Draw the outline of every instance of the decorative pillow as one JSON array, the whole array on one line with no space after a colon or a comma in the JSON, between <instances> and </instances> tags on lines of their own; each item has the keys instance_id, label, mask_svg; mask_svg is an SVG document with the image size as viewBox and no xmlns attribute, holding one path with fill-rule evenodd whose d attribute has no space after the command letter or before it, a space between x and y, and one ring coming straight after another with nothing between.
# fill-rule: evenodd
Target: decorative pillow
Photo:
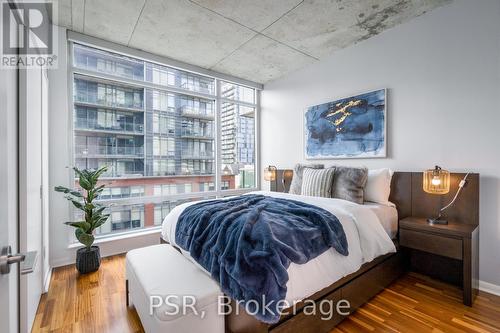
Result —
<instances>
[{"instance_id":1,"label":"decorative pillow","mask_svg":"<svg viewBox=\"0 0 500 333\"><path fill-rule=\"evenodd\" d=\"M324 197L330 198L335 171L335 168L320 169L305 168L303 171L303 175L301 193L303 195L309 196Z\"/></svg>"},{"instance_id":2,"label":"decorative pillow","mask_svg":"<svg viewBox=\"0 0 500 333\"><path fill-rule=\"evenodd\" d=\"M358 168L350 167L336 166L334 180L332 190L332 198L336 198L351 201L362 205L364 201L364 188L367 182L368 170L367 168Z\"/></svg>"},{"instance_id":3,"label":"decorative pillow","mask_svg":"<svg viewBox=\"0 0 500 333\"><path fill-rule=\"evenodd\" d=\"M390 194L392 177L394 172L390 169L386 168L382 168L384 169L368 170L368 176L366 185L364 189L364 201L368 201L390 206L389 198Z\"/></svg>"},{"instance_id":4,"label":"decorative pillow","mask_svg":"<svg viewBox=\"0 0 500 333\"><path fill-rule=\"evenodd\" d=\"M320 164L296 164L294 168L294 171L292 179L289 190L290 195L291 194L296 194L301 195L302 177L304 168L320 169L324 169L324 165Z\"/></svg>"}]
</instances>

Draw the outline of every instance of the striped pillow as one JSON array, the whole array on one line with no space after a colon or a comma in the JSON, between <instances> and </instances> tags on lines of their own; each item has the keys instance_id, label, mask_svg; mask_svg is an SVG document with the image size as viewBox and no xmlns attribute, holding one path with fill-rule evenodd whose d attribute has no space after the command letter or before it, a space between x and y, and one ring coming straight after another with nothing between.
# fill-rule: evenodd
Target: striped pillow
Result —
<instances>
[{"instance_id":1,"label":"striped pillow","mask_svg":"<svg viewBox=\"0 0 500 333\"><path fill-rule=\"evenodd\" d=\"M303 172L303 177L301 191L301 195L321 197L331 197L332 186L335 172L335 168L319 169L305 168Z\"/></svg>"}]
</instances>

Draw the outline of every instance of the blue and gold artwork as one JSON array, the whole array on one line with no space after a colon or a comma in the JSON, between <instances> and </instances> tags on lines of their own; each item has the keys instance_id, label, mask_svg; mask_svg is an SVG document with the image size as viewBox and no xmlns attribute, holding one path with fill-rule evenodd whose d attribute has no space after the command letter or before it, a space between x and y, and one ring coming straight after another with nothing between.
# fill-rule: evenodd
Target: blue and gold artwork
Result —
<instances>
[{"instance_id":1,"label":"blue and gold artwork","mask_svg":"<svg viewBox=\"0 0 500 333\"><path fill-rule=\"evenodd\" d=\"M307 159L324 158L353 158L386 157L386 90L383 89L310 107L305 111L305 155Z\"/></svg>"}]
</instances>

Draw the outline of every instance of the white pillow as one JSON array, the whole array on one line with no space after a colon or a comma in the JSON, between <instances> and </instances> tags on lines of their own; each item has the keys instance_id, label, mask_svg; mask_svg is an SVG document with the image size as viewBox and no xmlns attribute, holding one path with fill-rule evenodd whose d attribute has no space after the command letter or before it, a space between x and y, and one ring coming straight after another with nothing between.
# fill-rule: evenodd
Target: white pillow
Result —
<instances>
[{"instance_id":1,"label":"white pillow","mask_svg":"<svg viewBox=\"0 0 500 333\"><path fill-rule=\"evenodd\" d=\"M393 206L389 201L391 180L394 172L390 169L386 168L382 168L384 169L368 170L368 177L366 185L364 189L364 200L389 206Z\"/></svg>"}]
</instances>

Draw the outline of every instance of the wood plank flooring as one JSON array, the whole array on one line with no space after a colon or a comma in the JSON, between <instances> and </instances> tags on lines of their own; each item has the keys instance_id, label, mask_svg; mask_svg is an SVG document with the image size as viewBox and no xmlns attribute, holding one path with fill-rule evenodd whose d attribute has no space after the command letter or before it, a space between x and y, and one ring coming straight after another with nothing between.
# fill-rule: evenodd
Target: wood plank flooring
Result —
<instances>
[{"instance_id":1,"label":"wood plank flooring","mask_svg":"<svg viewBox=\"0 0 500 333\"><path fill-rule=\"evenodd\" d=\"M414 273L408 273L341 323L332 331L345 333L356 332L432 332L436 333L473 332L500 332L500 297L481 292L472 307L464 306L461 301L461 293L458 288ZM127 308L125 302L125 255L103 258L102 266L98 272L79 277L73 265L56 269L53 274L49 292L42 297L34 323L33 332L93 332L99 333L114 332L120 333L144 332L134 308Z\"/></svg>"}]
</instances>

